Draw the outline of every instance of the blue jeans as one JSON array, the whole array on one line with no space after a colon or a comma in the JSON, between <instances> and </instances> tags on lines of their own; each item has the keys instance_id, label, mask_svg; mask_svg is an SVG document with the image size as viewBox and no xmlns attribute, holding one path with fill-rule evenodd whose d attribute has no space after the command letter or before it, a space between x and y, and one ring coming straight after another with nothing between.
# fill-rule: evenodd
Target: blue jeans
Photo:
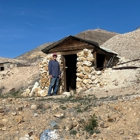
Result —
<instances>
[{"instance_id":1,"label":"blue jeans","mask_svg":"<svg viewBox=\"0 0 140 140\"><path fill-rule=\"evenodd\" d=\"M58 88L59 84L59 77L52 77L50 81L50 85L49 88L48 93L49 97L51 94L52 88L53 90L53 94L56 95L57 93Z\"/></svg>"}]
</instances>

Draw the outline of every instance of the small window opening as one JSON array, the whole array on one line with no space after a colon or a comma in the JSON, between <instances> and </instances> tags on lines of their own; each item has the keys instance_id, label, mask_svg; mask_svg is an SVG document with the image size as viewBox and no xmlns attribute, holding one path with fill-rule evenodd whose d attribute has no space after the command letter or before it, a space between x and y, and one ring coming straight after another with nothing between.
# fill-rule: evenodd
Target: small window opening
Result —
<instances>
[{"instance_id":1,"label":"small window opening","mask_svg":"<svg viewBox=\"0 0 140 140\"><path fill-rule=\"evenodd\" d=\"M0 67L0 71L4 71L4 67Z\"/></svg>"}]
</instances>

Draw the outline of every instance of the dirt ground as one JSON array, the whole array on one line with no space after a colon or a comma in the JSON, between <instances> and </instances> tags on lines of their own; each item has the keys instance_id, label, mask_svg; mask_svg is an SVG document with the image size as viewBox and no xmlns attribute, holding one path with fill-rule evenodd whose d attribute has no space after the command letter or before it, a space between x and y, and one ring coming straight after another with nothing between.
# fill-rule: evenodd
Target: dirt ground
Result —
<instances>
[{"instance_id":1,"label":"dirt ground","mask_svg":"<svg viewBox=\"0 0 140 140\"><path fill-rule=\"evenodd\" d=\"M89 140L95 139L96 140L140 140L140 68L136 69L129 69L117 70L107 69L101 72L101 75L97 75L100 82L96 87L92 88L87 91L82 91L73 95L74 96L67 97L64 95L60 95L48 97L42 97L10 98L0 98L0 140L39 140L40 136L44 130L56 130L57 140L71 140L75 139L82 140L88 139ZM4 78L0 80L0 86L3 87L3 92L8 92L14 88L16 90L21 88L25 89L33 86L34 82L39 79L39 73L38 66L32 66L30 67L16 68L9 71L4 75L0 75ZM96 121L98 125L95 128L90 135L85 126L89 125L91 118L95 115L94 122ZM54 126L51 125L55 122Z\"/></svg>"},{"instance_id":2,"label":"dirt ground","mask_svg":"<svg viewBox=\"0 0 140 140\"><path fill-rule=\"evenodd\" d=\"M39 70L38 66L30 66L28 67L16 67L12 69L5 71L1 71L0 74L0 93L9 93L11 91L16 91L20 90L25 89L28 87L32 86L35 82L35 81L39 80Z\"/></svg>"},{"instance_id":3,"label":"dirt ground","mask_svg":"<svg viewBox=\"0 0 140 140\"><path fill-rule=\"evenodd\" d=\"M43 97L21 98L10 98L0 99L1 104L0 107L0 140L27 140L26 136L30 140L38 140L42 132L47 129L56 130L59 137L58 140L62 139L67 140L77 139L82 140L88 139L89 140L95 139L96 140L139 140L140 138L140 84L137 83L127 87L123 88L117 88L114 90L109 90L107 91L103 89L95 92L76 94L72 97L66 97L63 95L54 96L50 97ZM85 129L86 122L90 119L95 113L98 124L95 132L93 134L89 134ZM52 121L56 123L56 126L52 127L51 125Z\"/></svg>"}]
</instances>

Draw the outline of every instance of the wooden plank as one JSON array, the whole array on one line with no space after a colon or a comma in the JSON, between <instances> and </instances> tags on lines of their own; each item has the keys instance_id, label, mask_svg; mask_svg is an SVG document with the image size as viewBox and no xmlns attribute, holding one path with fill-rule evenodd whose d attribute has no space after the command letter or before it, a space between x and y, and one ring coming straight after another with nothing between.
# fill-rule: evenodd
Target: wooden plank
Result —
<instances>
[{"instance_id":1,"label":"wooden plank","mask_svg":"<svg viewBox=\"0 0 140 140\"><path fill-rule=\"evenodd\" d=\"M94 60L95 68L97 68L97 61L96 63L97 59L96 56L96 52L93 53Z\"/></svg>"},{"instance_id":2,"label":"wooden plank","mask_svg":"<svg viewBox=\"0 0 140 140\"><path fill-rule=\"evenodd\" d=\"M62 54L61 58L62 57L63 64L64 76L64 91L66 91L66 83L67 85L66 80L66 61L64 56Z\"/></svg>"},{"instance_id":3,"label":"wooden plank","mask_svg":"<svg viewBox=\"0 0 140 140\"><path fill-rule=\"evenodd\" d=\"M83 46L77 47L79 46L75 47L71 47L70 45L70 47L62 49L63 48L55 49L51 49L49 52L49 53L58 52L70 51L77 50L82 50L86 48L88 49L92 49L94 47L88 46Z\"/></svg>"},{"instance_id":4,"label":"wooden plank","mask_svg":"<svg viewBox=\"0 0 140 140\"><path fill-rule=\"evenodd\" d=\"M85 48L90 49L94 47L94 46L81 42L77 41L73 41L73 39L71 42L69 41L66 42L57 46L54 48L53 48L49 51L50 53L53 52L68 51L73 50L84 49Z\"/></svg>"},{"instance_id":5,"label":"wooden plank","mask_svg":"<svg viewBox=\"0 0 140 140\"><path fill-rule=\"evenodd\" d=\"M60 52L62 51L58 52L57 53L57 54L62 55L67 55L76 54L84 49L81 50L81 49L72 51L68 51ZM94 50L92 49L88 49L92 51ZM50 54L50 53L49 52L49 54Z\"/></svg>"}]
</instances>

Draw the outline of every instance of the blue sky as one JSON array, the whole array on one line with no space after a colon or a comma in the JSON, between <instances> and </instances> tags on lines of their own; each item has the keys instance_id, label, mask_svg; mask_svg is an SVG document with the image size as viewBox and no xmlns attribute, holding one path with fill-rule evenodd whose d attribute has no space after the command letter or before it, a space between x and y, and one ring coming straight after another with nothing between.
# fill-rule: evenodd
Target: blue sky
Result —
<instances>
[{"instance_id":1,"label":"blue sky","mask_svg":"<svg viewBox=\"0 0 140 140\"><path fill-rule=\"evenodd\" d=\"M140 0L0 0L0 57L6 57L13 58L18 56L31 50L44 43L56 41L66 36L70 35L74 35L86 30L99 28L102 29L119 33L124 33L129 32L134 30L138 27L140 27Z\"/></svg>"}]
</instances>

